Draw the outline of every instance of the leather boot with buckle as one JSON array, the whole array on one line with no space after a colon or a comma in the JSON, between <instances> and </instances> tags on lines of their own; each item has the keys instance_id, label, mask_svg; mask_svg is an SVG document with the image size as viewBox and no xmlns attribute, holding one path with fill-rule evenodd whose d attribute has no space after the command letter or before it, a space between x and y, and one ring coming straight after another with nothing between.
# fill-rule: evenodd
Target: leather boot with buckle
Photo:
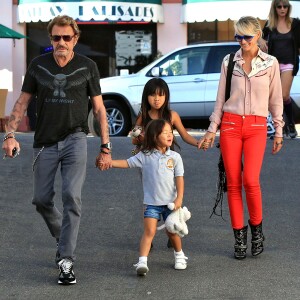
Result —
<instances>
[{"instance_id":1,"label":"leather boot with buckle","mask_svg":"<svg viewBox=\"0 0 300 300\"><path fill-rule=\"evenodd\" d=\"M237 259L242 259L246 258L247 242L247 234L248 226L245 226L241 229L233 229L234 233L235 241L234 249L235 247L234 257Z\"/></svg>"},{"instance_id":2,"label":"leather boot with buckle","mask_svg":"<svg viewBox=\"0 0 300 300\"><path fill-rule=\"evenodd\" d=\"M252 246L251 251L253 256L256 256L262 253L264 249L263 244L263 240L264 242L265 238L262 231L262 221L260 224L256 225L255 226L250 223L250 219L248 222L250 226L252 235L252 241L251 239Z\"/></svg>"}]
</instances>

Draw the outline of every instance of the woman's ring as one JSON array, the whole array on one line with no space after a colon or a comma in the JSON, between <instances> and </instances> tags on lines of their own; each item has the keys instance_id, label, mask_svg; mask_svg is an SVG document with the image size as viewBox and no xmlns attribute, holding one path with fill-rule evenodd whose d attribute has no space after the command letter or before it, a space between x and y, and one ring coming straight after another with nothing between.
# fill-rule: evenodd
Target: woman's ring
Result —
<instances>
[{"instance_id":1,"label":"woman's ring","mask_svg":"<svg viewBox=\"0 0 300 300\"><path fill-rule=\"evenodd\" d=\"M282 145L283 143L283 141L279 142L276 142L276 145Z\"/></svg>"}]
</instances>

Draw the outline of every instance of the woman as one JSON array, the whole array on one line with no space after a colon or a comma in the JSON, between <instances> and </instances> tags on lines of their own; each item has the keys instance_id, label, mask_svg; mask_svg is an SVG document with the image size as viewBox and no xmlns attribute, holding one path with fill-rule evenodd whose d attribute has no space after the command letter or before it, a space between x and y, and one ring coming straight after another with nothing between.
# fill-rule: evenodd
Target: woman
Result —
<instances>
[{"instance_id":1,"label":"woman","mask_svg":"<svg viewBox=\"0 0 300 300\"><path fill-rule=\"evenodd\" d=\"M290 18L292 7L288 0L273 0L271 6L269 14L269 18L263 30L263 38L259 42L261 49L276 57L279 62L281 77L282 90L284 105L284 110L287 123L284 129L286 134L293 138L297 137L297 132L295 127L295 123L293 117L292 100L290 96L290 91L294 77L297 73L299 68L299 60L300 36L300 23L299 19Z\"/></svg>"},{"instance_id":2,"label":"woman","mask_svg":"<svg viewBox=\"0 0 300 300\"><path fill-rule=\"evenodd\" d=\"M272 153L276 154L281 148L283 143L282 130L284 123L282 119L283 109L279 65L276 58L260 50L257 43L263 33L257 18L247 16L239 19L234 25L235 33L235 38L239 43L241 47L236 53L234 57L235 62L231 84L230 98L225 103L225 89L229 54L223 59L221 74L215 107L210 119L211 123L208 130L198 144L204 151L213 146L217 129L220 124L220 143L227 179L227 191L230 216L235 239L235 258L242 259L246 257L247 241L247 232L248 226L244 226L244 218L242 192L242 185L244 186L249 214L249 223L252 234L252 256L259 255L263 250L263 244L264 236L262 232L262 199L259 178L266 145L267 129L266 119L268 115L268 109L272 113L275 130ZM243 158L243 170L241 162Z\"/></svg>"}]
</instances>

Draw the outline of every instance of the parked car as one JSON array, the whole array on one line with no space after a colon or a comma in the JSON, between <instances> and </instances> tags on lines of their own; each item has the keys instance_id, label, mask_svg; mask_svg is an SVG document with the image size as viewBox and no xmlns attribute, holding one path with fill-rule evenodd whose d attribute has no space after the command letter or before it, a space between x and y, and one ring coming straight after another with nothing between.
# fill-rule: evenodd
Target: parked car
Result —
<instances>
[{"instance_id":1,"label":"parked car","mask_svg":"<svg viewBox=\"0 0 300 300\"><path fill-rule=\"evenodd\" d=\"M217 42L215 43L206 43L186 46L175 50L163 56L147 66L135 74L111 77L105 78L100 80L102 94L107 112L110 134L110 136L122 136L127 135L134 123L140 108L142 93L145 83L153 77L161 77L166 81L170 89L170 102L171 108L178 112L182 120L187 120L208 119L212 112L215 103L219 80L222 61L226 54L239 50L239 44L235 42ZM296 76L292 88L292 96L296 104L297 115L300 115L300 76ZM89 123L90 131L95 135L99 135L99 127L93 116L92 112L89 113Z\"/></svg>"}]
</instances>

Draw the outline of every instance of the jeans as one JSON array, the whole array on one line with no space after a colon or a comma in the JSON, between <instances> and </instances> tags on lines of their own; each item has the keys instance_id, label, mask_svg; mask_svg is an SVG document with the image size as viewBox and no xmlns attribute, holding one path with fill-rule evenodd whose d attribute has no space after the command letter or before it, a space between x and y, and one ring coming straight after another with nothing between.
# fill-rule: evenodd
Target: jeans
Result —
<instances>
[{"instance_id":1,"label":"jeans","mask_svg":"<svg viewBox=\"0 0 300 300\"><path fill-rule=\"evenodd\" d=\"M41 149L37 148L34 149L34 159L36 159L34 167L34 193L32 203L36 206L36 210L42 215L49 229L52 236L59 240L58 250L61 258L75 259L74 253L76 246L79 227L81 214L81 192L86 173L87 151L87 143L86 134L82 132L72 134L68 135L65 139L50 147L46 147L38 154ZM55 194L54 187L55 176L60 165L60 169L62 182L62 191L63 213L58 210L53 200Z\"/></svg>"},{"instance_id":2,"label":"jeans","mask_svg":"<svg viewBox=\"0 0 300 300\"><path fill-rule=\"evenodd\" d=\"M246 199L251 225L258 225L262 220L262 198L259 178L266 146L267 133L266 118L258 116L250 115L242 116L225 112L223 116L220 131L220 143L227 179L227 195L232 227L235 229L240 229L244 227L244 217L242 193L242 186L243 184L246 196ZM242 168L242 160L243 162L243 171Z\"/></svg>"},{"instance_id":3,"label":"jeans","mask_svg":"<svg viewBox=\"0 0 300 300\"><path fill-rule=\"evenodd\" d=\"M166 219L172 212L167 206L168 205L159 206L149 205L145 205L144 210L144 218L153 218L158 220L159 221L160 221L162 215L164 222Z\"/></svg>"}]
</instances>

